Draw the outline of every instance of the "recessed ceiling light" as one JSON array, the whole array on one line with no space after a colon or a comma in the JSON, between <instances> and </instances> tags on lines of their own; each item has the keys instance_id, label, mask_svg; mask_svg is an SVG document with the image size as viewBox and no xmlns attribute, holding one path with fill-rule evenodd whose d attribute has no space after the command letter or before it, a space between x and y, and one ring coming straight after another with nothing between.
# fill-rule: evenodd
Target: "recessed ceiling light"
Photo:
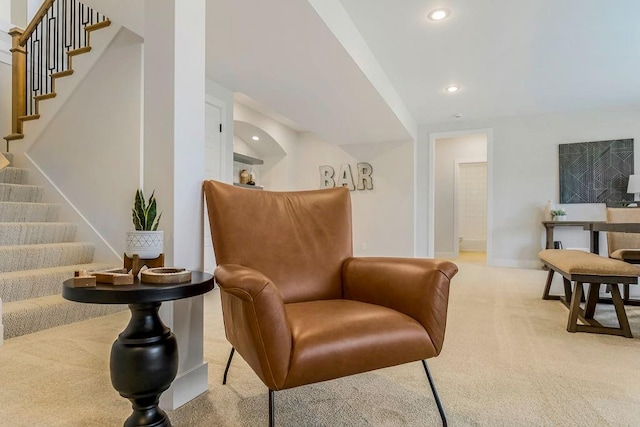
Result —
<instances>
[{"instance_id":1,"label":"recessed ceiling light","mask_svg":"<svg viewBox=\"0 0 640 427\"><path fill-rule=\"evenodd\" d=\"M261 139L257 136L252 136L252 140L257 141L258 141Z\"/></svg>"},{"instance_id":2,"label":"recessed ceiling light","mask_svg":"<svg viewBox=\"0 0 640 427\"><path fill-rule=\"evenodd\" d=\"M435 21L439 21L444 19L448 17L450 15L450 11L447 9L436 9L428 13L428 18Z\"/></svg>"},{"instance_id":3,"label":"recessed ceiling light","mask_svg":"<svg viewBox=\"0 0 640 427\"><path fill-rule=\"evenodd\" d=\"M454 93L458 91L460 87L453 85L446 87L446 91L450 93Z\"/></svg>"}]
</instances>

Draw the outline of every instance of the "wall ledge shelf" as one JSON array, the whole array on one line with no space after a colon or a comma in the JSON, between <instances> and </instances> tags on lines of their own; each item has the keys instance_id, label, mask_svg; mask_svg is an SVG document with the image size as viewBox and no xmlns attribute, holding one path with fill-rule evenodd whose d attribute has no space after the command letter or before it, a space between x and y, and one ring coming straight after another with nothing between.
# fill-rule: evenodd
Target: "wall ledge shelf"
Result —
<instances>
[{"instance_id":1,"label":"wall ledge shelf","mask_svg":"<svg viewBox=\"0 0 640 427\"><path fill-rule=\"evenodd\" d=\"M253 165L260 165L264 164L264 160L256 158L238 153L234 152L233 155L233 159L234 161L246 164Z\"/></svg>"},{"instance_id":2,"label":"wall ledge shelf","mask_svg":"<svg viewBox=\"0 0 640 427\"><path fill-rule=\"evenodd\" d=\"M251 185L234 182L233 185L236 186L244 188L260 190L263 190L263 187L258 185Z\"/></svg>"}]
</instances>

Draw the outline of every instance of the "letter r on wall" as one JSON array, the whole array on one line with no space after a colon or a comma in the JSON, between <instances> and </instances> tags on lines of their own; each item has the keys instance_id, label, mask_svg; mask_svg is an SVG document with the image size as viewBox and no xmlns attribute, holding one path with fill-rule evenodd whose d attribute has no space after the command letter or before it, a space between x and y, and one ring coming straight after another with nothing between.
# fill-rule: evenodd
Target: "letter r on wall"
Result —
<instances>
[{"instance_id":1,"label":"letter r on wall","mask_svg":"<svg viewBox=\"0 0 640 427\"><path fill-rule=\"evenodd\" d=\"M371 190L373 189L372 174L372 170L373 170L372 166L368 163L364 162L357 163L358 173L358 180L357 189L360 190L365 190L363 189Z\"/></svg>"}]
</instances>

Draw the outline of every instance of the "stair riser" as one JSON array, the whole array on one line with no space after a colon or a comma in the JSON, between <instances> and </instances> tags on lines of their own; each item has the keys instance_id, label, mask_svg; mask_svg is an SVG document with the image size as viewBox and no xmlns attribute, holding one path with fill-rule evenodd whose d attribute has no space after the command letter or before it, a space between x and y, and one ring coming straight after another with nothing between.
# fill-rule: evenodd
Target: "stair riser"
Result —
<instances>
[{"instance_id":1,"label":"stair riser","mask_svg":"<svg viewBox=\"0 0 640 427\"><path fill-rule=\"evenodd\" d=\"M39 204L23 202L24 203L6 202L0 202L0 222L55 222L58 217L60 206L53 204Z\"/></svg>"},{"instance_id":2,"label":"stair riser","mask_svg":"<svg viewBox=\"0 0 640 427\"><path fill-rule=\"evenodd\" d=\"M0 183L19 184L26 184L27 180L28 170L20 168L6 167L0 171Z\"/></svg>"},{"instance_id":3,"label":"stair riser","mask_svg":"<svg viewBox=\"0 0 640 427\"><path fill-rule=\"evenodd\" d=\"M12 184L6 184L0 183L0 201L19 202L32 202L39 203L42 201L43 191L43 187Z\"/></svg>"},{"instance_id":4,"label":"stair riser","mask_svg":"<svg viewBox=\"0 0 640 427\"><path fill-rule=\"evenodd\" d=\"M0 273L0 299L4 303L42 297L51 295L60 294L63 282L68 279L74 276L75 270L103 270L115 267L105 264L96 263L92 264L85 264L47 269L30 270L17 272Z\"/></svg>"},{"instance_id":5,"label":"stair riser","mask_svg":"<svg viewBox=\"0 0 640 427\"><path fill-rule=\"evenodd\" d=\"M4 338L8 339L36 332L54 327L77 322L91 318L123 311L127 308L123 305L91 304L79 303L68 301L57 295L54 300L41 303L37 300L20 301L4 304L3 308Z\"/></svg>"},{"instance_id":6,"label":"stair riser","mask_svg":"<svg viewBox=\"0 0 640 427\"><path fill-rule=\"evenodd\" d=\"M76 232L77 228L75 224L61 223L2 223L0 226L0 246L21 245L46 244L72 242L75 240Z\"/></svg>"},{"instance_id":7,"label":"stair riser","mask_svg":"<svg viewBox=\"0 0 640 427\"><path fill-rule=\"evenodd\" d=\"M59 266L92 263L95 248L91 245L85 244L60 244L58 245L48 245L42 246L38 245L10 246L0 247L0 272L20 271Z\"/></svg>"}]
</instances>

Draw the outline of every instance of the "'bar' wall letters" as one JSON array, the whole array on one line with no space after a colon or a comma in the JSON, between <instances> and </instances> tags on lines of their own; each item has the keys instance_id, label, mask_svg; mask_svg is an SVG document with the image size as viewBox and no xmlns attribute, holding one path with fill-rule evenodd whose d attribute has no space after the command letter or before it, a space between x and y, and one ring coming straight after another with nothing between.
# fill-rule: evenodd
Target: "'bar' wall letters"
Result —
<instances>
[{"instance_id":1,"label":"'bar' wall letters","mask_svg":"<svg viewBox=\"0 0 640 427\"><path fill-rule=\"evenodd\" d=\"M373 190L373 185L372 174L373 168L369 163L361 162L357 164L358 175L357 180L357 186L354 182L350 164L342 164L337 177L335 177L335 170L330 166L325 165L319 167L320 175L320 188L332 188L338 186L344 186L353 192L356 188L359 190Z\"/></svg>"}]
</instances>

